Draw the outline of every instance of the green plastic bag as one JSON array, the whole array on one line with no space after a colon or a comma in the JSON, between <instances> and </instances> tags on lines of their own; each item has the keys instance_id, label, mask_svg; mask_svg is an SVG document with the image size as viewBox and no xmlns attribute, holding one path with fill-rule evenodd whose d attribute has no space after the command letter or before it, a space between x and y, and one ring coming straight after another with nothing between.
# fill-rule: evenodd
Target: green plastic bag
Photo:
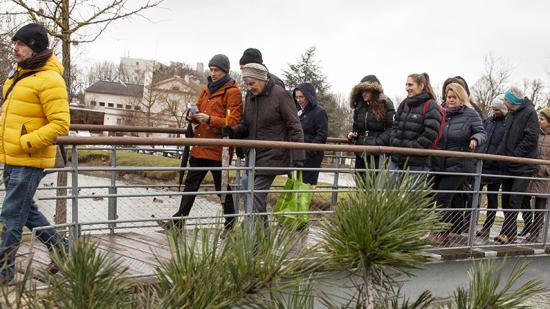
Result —
<instances>
[{"instance_id":1,"label":"green plastic bag","mask_svg":"<svg viewBox=\"0 0 550 309\"><path fill-rule=\"evenodd\" d=\"M279 197L274 207L274 212L278 213L293 212L309 211L313 195L313 192L283 192ZM309 220L309 214L297 214L281 215L277 214L276 219L280 224L286 228L293 230L299 229L307 225ZM291 178L287 179L283 190L311 190L311 186L302 182L302 171L296 172L294 171Z\"/></svg>"}]
</instances>

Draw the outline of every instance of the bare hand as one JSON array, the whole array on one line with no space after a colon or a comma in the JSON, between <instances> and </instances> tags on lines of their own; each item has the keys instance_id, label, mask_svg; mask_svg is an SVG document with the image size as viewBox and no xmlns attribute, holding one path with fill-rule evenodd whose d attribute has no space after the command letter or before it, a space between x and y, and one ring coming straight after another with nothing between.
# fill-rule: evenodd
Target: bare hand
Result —
<instances>
[{"instance_id":1,"label":"bare hand","mask_svg":"<svg viewBox=\"0 0 550 309\"><path fill-rule=\"evenodd\" d=\"M473 139L470 141L469 148L469 149L473 151L474 150L477 148L478 144L477 140Z\"/></svg>"},{"instance_id":2,"label":"bare hand","mask_svg":"<svg viewBox=\"0 0 550 309\"><path fill-rule=\"evenodd\" d=\"M347 136L347 139L351 141L352 140L358 136L357 132L349 132Z\"/></svg>"},{"instance_id":3,"label":"bare hand","mask_svg":"<svg viewBox=\"0 0 550 309\"><path fill-rule=\"evenodd\" d=\"M204 113L196 113L191 116L193 119L198 121L202 123L207 123L210 117L210 116Z\"/></svg>"}]
</instances>

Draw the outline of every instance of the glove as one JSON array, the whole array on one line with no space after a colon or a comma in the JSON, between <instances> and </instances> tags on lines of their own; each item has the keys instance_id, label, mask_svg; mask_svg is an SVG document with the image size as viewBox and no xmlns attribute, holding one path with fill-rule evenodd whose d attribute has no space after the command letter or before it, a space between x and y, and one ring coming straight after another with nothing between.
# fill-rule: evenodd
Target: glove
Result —
<instances>
[{"instance_id":1,"label":"glove","mask_svg":"<svg viewBox=\"0 0 550 309\"><path fill-rule=\"evenodd\" d=\"M234 132L232 128L228 126L226 126L222 128L222 136L223 138L227 137L231 139L233 138L234 134Z\"/></svg>"},{"instance_id":2,"label":"glove","mask_svg":"<svg viewBox=\"0 0 550 309\"><path fill-rule=\"evenodd\" d=\"M300 168L304 167L304 162L302 161L294 161L293 163L293 167Z\"/></svg>"},{"instance_id":3,"label":"glove","mask_svg":"<svg viewBox=\"0 0 550 309\"><path fill-rule=\"evenodd\" d=\"M235 149L237 157L241 159L244 159L245 157L245 152L243 148L239 147L238 147Z\"/></svg>"}]
</instances>

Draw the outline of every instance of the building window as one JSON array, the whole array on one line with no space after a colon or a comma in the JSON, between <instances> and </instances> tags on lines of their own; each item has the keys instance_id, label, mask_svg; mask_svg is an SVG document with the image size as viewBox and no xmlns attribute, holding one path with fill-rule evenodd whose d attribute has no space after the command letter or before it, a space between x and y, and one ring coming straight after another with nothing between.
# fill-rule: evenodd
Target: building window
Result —
<instances>
[{"instance_id":1,"label":"building window","mask_svg":"<svg viewBox=\"0 0 550 309\"><path fill-rule=\"evenodd\" d=\"M136 62L136 66L139 66L139 62Z\"/></svg>"},{"instance_id":2,"label":"building window","mask_svg":"<svg viewBox=\"0 0 550 309\"><path fill-rule=\"evenodd\" d=\"M99 106L100 106L104 107L105 105L105 103L103 102L99 102Z\"/></svg>"},{"instance_id":3,"label":"building window","mask_svg":"<svg viewBox=\"0 0 550 309\"><path fill-rule=\"evenodd\" d=\"M117 104L117 108L122 109L123 108L123 104Z\"/></svg>"},{"instance_id":4,"label":"building window","mask_svg":"<svg viewBox=\"0 0 550 309\"><path fill-rule=\"evenodd\" d=\"M136 106L135 105L134 110L139 111L142 109L138 106Z\"/></svg>"},{"instance_id":5,"label":"building window","mask_svg":"<svg viewBox=\"0 0 550 309\"><path fill-rule=\"evenodd\" d=\"M90 103L91 106L96 106L97 105L96 101L92 100Z\"/></svg>"},{"instance_id":6,"label":"building window","mask_svg":"<svg viewBox=\"0 0 550 309\"><path fill-rule=\"evenodd\" d=\"M131 105L127 105L124 107L128 110L129 110L133 107Z\"/></svg>"},{"instance_id":7,"label":"building window","mask_svg":"<svg viewBox=\"0 0 550 309\"><path fill-rule=\"evenodd\" d=\"M116 123L117 121L117 125L121 125L122 121L122 119L121 118L117 118Z\"/></svg>"},{"instance_id":8,"label":"building window","mask_svg":"<svg viewBox=\"0 0 550 309\"><path fill-rule=\"evenodd\" d=\"M112 107L110 108L114 107L114 103L108 103L108 107Z\"/></svg>"}]
</instances>

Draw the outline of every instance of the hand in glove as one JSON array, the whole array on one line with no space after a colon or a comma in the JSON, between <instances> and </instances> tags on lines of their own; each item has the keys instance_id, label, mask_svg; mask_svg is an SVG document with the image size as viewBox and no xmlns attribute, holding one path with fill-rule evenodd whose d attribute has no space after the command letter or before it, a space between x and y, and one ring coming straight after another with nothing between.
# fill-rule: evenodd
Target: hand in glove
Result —
<instances>
[{"instance_id":1,"label":"hand in glove","mask_svg":"<svg viewBox=\"0 0 550 309\"><path fill-rule=\"evenodd\" d=\"M226 126L222 128L222 136L223 138L227 137L231 139L234 135L234 132L232 128L228 126Z\"/></svg>"}]
</instances>

